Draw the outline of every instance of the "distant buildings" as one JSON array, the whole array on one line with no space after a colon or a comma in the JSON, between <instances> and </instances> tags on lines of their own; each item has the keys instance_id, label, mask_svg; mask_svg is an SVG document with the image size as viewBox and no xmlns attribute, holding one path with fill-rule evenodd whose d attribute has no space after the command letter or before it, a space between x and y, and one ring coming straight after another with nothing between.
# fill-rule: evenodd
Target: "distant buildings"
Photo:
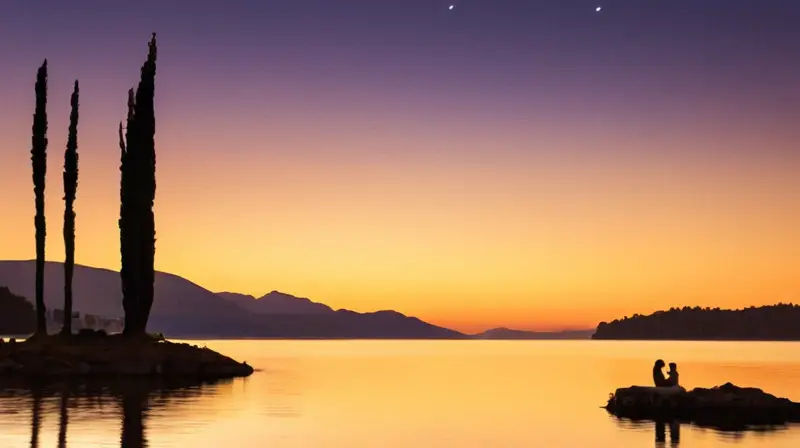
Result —
<instances>
[{"instance_id":1,"label":"distant buildings","mask_svg":"<svg viewBox=\"0 0 800 448\"><path fill-rule=\"evenodd\" d=\"M103 330L108 334L121 333L123 329L123 319L120 317L113 317L101 316L90 314L82 314L79 312L72 312L72 330L76 333L82 329ZM53 334L59 332L63 325L65 314L62 309L48 309L46 315L48 327L48 333Z\"/></svg>"}]
</instances>

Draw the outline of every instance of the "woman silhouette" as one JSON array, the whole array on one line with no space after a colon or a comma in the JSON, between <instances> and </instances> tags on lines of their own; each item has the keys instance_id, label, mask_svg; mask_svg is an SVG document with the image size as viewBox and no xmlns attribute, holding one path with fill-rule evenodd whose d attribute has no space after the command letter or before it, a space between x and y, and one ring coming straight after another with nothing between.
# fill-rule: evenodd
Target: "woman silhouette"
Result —
<instances>
[{"instance_id":1,"label":"woman silhouette","mask_svg":"<svg viewBox=\"0 0 800 448\"><path fill-rule=\"evenodd\" d=\"M653 369L653 379L655 387L663 387L668 386L667 381L665 377L663 371L664 366L665 368L665 363L662 359L658 359L655 363Z\"/></svg>"}]
</instances>

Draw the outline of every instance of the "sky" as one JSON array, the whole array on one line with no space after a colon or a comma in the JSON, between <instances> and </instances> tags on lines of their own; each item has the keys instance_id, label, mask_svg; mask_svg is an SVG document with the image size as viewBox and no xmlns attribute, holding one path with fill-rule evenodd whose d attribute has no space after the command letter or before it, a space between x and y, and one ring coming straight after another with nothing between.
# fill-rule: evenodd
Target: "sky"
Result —
<instances>
[{"instance_id":1,"label":"sky","mask_svg":"<svg viewBox=\"0 0 800 448\"><path fill-rule=\"evenodd\" d=\"M36 68L49 58L49 135L47 189L47 260L63 261L61 179L72 81L81 82L76 263L118 269L119 157L116 129L126 112L127 89L136 84L151 32L158 32L159 57L156 87L157 134L156 269L180 275L211 290L261 295L275 289L356 311L393 309L462 331L476 331L499 326L538 330L594 327L599 321L683 305L734 307L800 300L800 4L794 0L331 0L226 0L108 2L104 0L5 0L0 3L0 260L35 258L30 143Z\"/></svg>"}]
</instances>

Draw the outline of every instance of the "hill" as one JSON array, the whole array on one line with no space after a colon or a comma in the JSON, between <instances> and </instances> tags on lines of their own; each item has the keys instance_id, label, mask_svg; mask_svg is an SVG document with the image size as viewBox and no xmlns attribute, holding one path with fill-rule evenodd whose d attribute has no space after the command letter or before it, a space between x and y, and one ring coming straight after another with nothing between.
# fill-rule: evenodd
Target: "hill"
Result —
<instances>
[{"instance_id":1,"label":"hill","mask_svg":"<svg viewBox=\"0 0 800 448\"><path fill-rule=\"evenodd\" d=\"M433 325L394 311L380 311L372 313L358 313L346 310L332 311L327 306L280 293L267 293L265 302L255 299L258 312L236 302L242 300L242 295L224 294L220 296L181 277L157 271L155 279L155 297L148 330L162 332L168 337L197 338L229 337L233 338L254 337L277 338L383 338L438 339L463 338L461 333ZM112 270L76 265L73 284L75 311L110 317L123 317L119 272ZM6 285L13 293L34 298L35 261L0 261L0 285ZM61 308L63 303L63 263L47 262L45 266L45 304L50 309ZM298 311L300 307L320 311L304 313Z\"/></svg>"},{"instance_id":2,"label":"hill","mask_svg":"<svg viewBox=\"0 0 800 448\"><path fill-rule=\"evenodd\" d=\"M595 330L569 330L553 332L539 332L516 330L505 328L495 328L478 334L472 335L472 339L495 340L555 340L578 339L589 339Z\"/></svg>"},{"instance_id":3,"label":"hill","mask_svg":"<svg viewBox=\"0 0 800 448\"><path fill-rule=\"evenodd\" d=\"M155 278L155 295L149 328L153 331L160 331L167 335L204 334L226 336L236 334L235 328L240 325L242 333L256 331L259 326L248 314L238 307L221 299L211 292L183 278L170 274L157 272ZM117 271L76 265L73 278L74 310L107 317L120 317L124 315L122 307L120 278ZM35 296L35 261L0 261L0 285L6 286L15 293L31 299ZM63 263L47 262L45 266L44 298L47 309L59 309L63 307L63 292L64 284Z\"/></svg>"},{"instance_id":4,"label":"hill","mask_svg":"<svg viewBox=\"0 0 800 448\"><path fill-rule=\"evenodd\" d=\"M775 305L732 310L693 307L673 308L667 311L659 311L649 315L641 315L637 314L610 322L600 322L592 339L682 340L800 340L800 306L791 304L779 304Z\"/></svg>"},{"instance_id":5,"label":"hill","mask_svg":"<svg viewBox=\"0 0 800 448\"><path fill-rule=\"evenodd\" d=\"M32 333L35 329L36 319L35 310L32 304L23 297L12 293L7 287L0 287L0 335L26 335Z\"/></svg>"},{"instance_id":6,"label":"hill","mask_svg":"<svg viewBox=\"0 0 800 448\"><path fill-rule=\"evenodd\" d=\"M303 298L276 291L273 291L259 298L249 295L227 292L217 293L217 295L239 306L244 309L257 314L327 314L334 313L334 310L328 306L320 303L314 302L307 298Z\"/></svg>"},{"instance_id":7,"label":"hill","mask_svg":"<svg viewBox=\"0 0 800 448\"><path fill-rule=\"evenodd\" d=\"M259 298L249 295L228 292L218 293L220 297L254 314L264 316L268 321L275 337L290 338L360 338L399 339L408 338L439 339L466 338L466 336L456 331L433 325L416 318L407 316L395 311L388 310L366 313L360 313L343 309L335 311L328 306L311 300L276 291L273 291Z\"/></svg>"}]
</instances>

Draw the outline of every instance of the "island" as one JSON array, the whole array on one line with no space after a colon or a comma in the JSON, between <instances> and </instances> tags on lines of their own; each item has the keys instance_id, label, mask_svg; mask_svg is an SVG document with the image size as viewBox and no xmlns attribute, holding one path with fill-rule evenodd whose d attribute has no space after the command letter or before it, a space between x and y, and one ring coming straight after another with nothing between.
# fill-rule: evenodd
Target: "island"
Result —
<instances>
[{"instance_id":1,"label":"island","mask_svg":"<svg viewBox=\"0 0 800 448\"><path fill-rule=\"evenodd\" d=\"M245 363L240 363L209 349L187 344L179 344L166 341L161 335L147 335L140 337L126 337L121 334L109 335L102 330L83 328L76 334L36 335L20 341L11 337L7 342L0 338L0 378L82 377L101 378L113 377L138 378L152 377L177 381L194 380L211 381L251 375L254 369ZM6 287L0 286L0 335L32 335L36 326L36 315L34 305L24 297L13 293Z\"/></svg>"},{"instance_id":2,"label":"island","mask_svg":"<svg viewBox=\"0 0 800 448\"><path fill-rule=\"evenodd\" d=\"M648 315L637 314L608 322L601 322L597 327L591 339L632 340L715 340L790 341L800 340L800 306L792 304L780 304L732 310L716 308L686 307L682 308L672 308L666 311L658 311Z\"/></svg>"},{"instance_id":3,"label":"island","mask_svg":"<svg viewBox=\"0 0 800 448\"><path fill-rule=\"evenodd\" d=\"M152 335L141 338L133 338L120 335L107 335L89 330L75 335L61 335L35 336L20 342L12 339L7 342L0 342L0 377L44 378L79 377L99 379L122 377L211 381L252 375L254 369L245 362L241 363L207 348L185 343L173 343Z\"/></svg>"},{"instance_id":4,"label":"island","mask_svg":"<svg viewBox=\"0 0 800 448\"><path fill-rule=\"evenodd\" d=\"M64 208L62 233L64 238L65 260L58 276L63 282L57 290L62 307L48 311L44 293L54 285L45 282L46 274L45 246L48 229L45 217L45 194L48 142L53 136L48 136L48 60L44 60L36 72L34 87L35 101L30 152L35 210L34 226L36 257L31 278L19 277L19 270L9 275L13 278L22 279L32 288L33 306L18 294L21 288L0 287L0 334L33 334L22 341L0 339L0 378L11 381L15 379L92 378L173 378L185 383L249 376L254 370L245 362L241 363L204 347L166 341L161 333L148 333L149 329L160 328L159 322L150 319L155 300L156 223L154 210L156 187L155 94L157 41L154 33L148 45L147 57L141 68L138 86L127 91L127 118L117 129L120 152L120 217L117 223L119 227L121 270L112 282L119 286L119 294L96 298L106 303L113 303L121 313L108 314L81 313L74 308L84 299L76 296L74 288L76 220L75 203L78 198L78 123L80 100L80 82L75 80L70 102L71 108L63 170ZM183 306L177 314L185 314L188 308Z\"/></svg>"},{"instance_id":5,"label":"island","mask_svg":"<svg viewBox=\"0 0 800 448\"><path fill-rule=\"evenodd\" d=\"M756 388L740 387L728 383L712 388L696 388L690 391L677 387L653 387L635 386L617 389L609 398L605 408L611 414L617 417L633 420L676 421L727 430L742 430L752 426L769 426L800 422L800 404L785 398L780 398Z\"/></svg>"}]
</instances>

